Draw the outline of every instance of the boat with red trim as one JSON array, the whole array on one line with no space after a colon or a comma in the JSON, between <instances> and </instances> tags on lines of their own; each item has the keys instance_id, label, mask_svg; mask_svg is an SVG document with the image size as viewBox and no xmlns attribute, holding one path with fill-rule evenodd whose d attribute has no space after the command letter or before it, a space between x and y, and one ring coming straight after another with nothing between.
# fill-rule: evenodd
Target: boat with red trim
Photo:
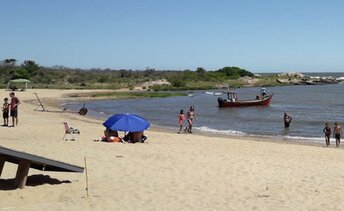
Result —
<instances>
[{"instance_id":1,"label":"boat with red trim","mask_svg":"<svg viewBox=\"0 0 344 211\"><path fill-rule=\"evenodd\" d=\"M270 103L273 96L273 94L269 95L259 96L256 97L256 99L250 100L238 100L237 93L234 91L230 91L232 92L227 92L228 99L224 99L220 98L217 99L219 108L220 107L236 107L255 106L268 106Z\"/></svg>"}]
</instances>

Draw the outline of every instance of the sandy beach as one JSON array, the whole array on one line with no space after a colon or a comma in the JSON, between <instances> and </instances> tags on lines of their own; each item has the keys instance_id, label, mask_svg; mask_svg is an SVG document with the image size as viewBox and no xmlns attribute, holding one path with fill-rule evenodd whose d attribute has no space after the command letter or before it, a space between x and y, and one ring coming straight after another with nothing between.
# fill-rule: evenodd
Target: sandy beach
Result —
<instances>
[{"instance_id":1,"label":"sandy beach","mask_svg":"<svg viewBox=\"0 0 344 211\"><path fill-rule=\"evenodd\" d=\"M71 173L46 172L30 169L27 186L23 189L8 189L9 180L15 177L17 166L6 162L0 181L0 210L180 210L343 210L344 201L341 195L344 191L344 146L335 149L332 139L331 148L301 144L289 144L278 142L255 140L251 138L219 137L204 136L196 134L179 134L151 129L147 131L148 141L142 144L102 143L92 141L101 137L104 130L101 120L97 120L74 113L48 112L36 111L42 109L37 105L34 91L38 94L49 111L62 111L53 106L52 100L64 101L66 94L96 92L88 90L30 90L15 93L22 103L19 108L19 127L0 127L1 146L84 167L84 156L87 160L89 187L89 198L87 198L85 174ZM62 140L64 133L63 121L82 131L75 142ZM1 90L1 99L8 96L9 92Z\"/></svg>"}]
</instances>

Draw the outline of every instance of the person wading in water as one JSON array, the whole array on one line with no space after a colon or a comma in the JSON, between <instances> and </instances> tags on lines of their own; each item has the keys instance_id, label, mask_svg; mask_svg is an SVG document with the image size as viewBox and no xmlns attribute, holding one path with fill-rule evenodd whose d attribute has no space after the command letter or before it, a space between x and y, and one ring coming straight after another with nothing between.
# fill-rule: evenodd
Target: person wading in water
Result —
<instances>
[{"instance_id":1,"label":"person wading in water","mask_svg":"<svg viewBox=\"0 0 344 211\"><path fill-rule=\"evenodd\" d=\"M283 117L284 121L284 124L286 129L288 129L292 120L292 117L286 113L284 113L284 119Z\"/></svg>"}]
</instances>

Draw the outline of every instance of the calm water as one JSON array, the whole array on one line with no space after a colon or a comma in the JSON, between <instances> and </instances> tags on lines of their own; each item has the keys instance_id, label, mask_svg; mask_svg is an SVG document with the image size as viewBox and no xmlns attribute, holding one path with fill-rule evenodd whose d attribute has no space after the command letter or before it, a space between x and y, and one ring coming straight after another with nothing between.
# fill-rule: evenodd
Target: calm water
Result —
<instances>
[{"instance_id":1,"label":"calm water","mask_svg":"<svg viewBox=\"0 0 344 211\"><path fill-rule=\"evenodd\" d=\"M343 118L344 110L344 84L338 84L334 85L303 86L273 87L267 89L269 93L274 93L270 106L264 107L224 108L217 107L217 96L208 95L203 91L194 92L194 97L187 96L155 99L115 100L107 100L87 102L86 106L89 110L89 114L101 119L105 119L112 114L119 113L134 113L142 116L148 119L152 124L172 128L177 131L178 127L177 122L177 117L180 109L184 109L186 113L190 105L194 105L198 117L194 123L196 130L208 132L227 134L244 134L265 135L295 137L306 137L318 141L322 140L322 130L324 123L329 121L332 128L335 121L344 122ZM253 99L259 91L259 88L242 88L237 90L240 99ZM284 131L283 118L283 112L289 113L293 118L289 131ZM82 104L70 104L67 108L78 110ZM216 90L216 92L221 92L225 90ZM225 94L219 97L226 98Z\"/></svg>"}]
</instances>

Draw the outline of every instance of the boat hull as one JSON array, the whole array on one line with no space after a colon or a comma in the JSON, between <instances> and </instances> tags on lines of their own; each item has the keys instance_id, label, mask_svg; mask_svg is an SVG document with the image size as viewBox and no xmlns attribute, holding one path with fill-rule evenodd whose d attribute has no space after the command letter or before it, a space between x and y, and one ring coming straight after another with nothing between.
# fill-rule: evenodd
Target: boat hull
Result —
<instances>
[{"instance_id":1,"label":"boat hull","mask_svg":"<svg viewBox=\"0 0 344 211\"><path fill-rule=\"evenodd\" d=\"M238 107L255 106L268 106L270 103L273 95L269 95L271 96L266 96L265 98L257 100L238 101L234 102L228 101L224 99L220 98L218 98L218 106L221 107Z\"/></svg>"}]
</instances>

